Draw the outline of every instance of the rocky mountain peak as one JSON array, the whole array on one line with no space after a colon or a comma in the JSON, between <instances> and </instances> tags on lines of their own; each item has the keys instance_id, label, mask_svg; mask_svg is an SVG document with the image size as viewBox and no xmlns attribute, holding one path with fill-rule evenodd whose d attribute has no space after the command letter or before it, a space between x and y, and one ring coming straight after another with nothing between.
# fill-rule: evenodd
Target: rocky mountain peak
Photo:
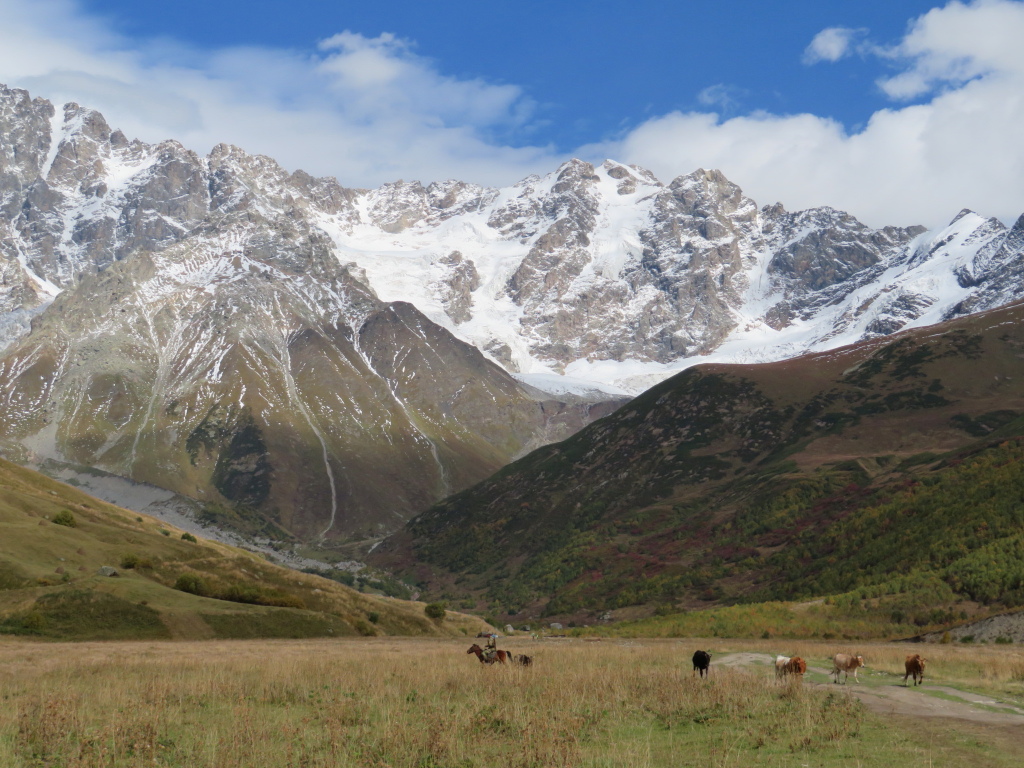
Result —
<instances>
[{"instance_id":1,"label":"rocky mountain peak","mask_svg":"<svg viewBox=\"0 0 1024 768\"><path fill-rule=\"evenodd\" d=\"M732 214L743 208L749 208L754 203L744 196L741 189L729 180L718 170L697 169L693 173L678 177L670 184L669 188L681 204L682 213L703 217Z\"/></svg>"},{"instance_id":2,"label":"rocky mountain peak","mask_svg":"<svg viewBox=\"0 0 1024 768\"><path fill-rule=\"evenodd\" d=\"M951 225L955 223L966 216L973 215L977 215L974 211L968 208L963 208L950 222Z\"/></svg>"},{"instance_id":3,"label":"rocky mountain peak","mask_svg":"<svg viewBox=\"0 0 1024 768\"><path fill-rule=\"evenodd\" d=\"M38 178L51 146L50 122L55 113L51 103L41 99L32 99L29 92L0 85L0 135L3 139L0 143L0 210L7 219L17 213L12 207L19 203L22 190Z\"/></svg>"},{"instance_id":4,"label":"rocky mountain peak","mask_svg":"<svg viewBox=\"0 0 1024 768\"><path fill-rule=\"evenodd\" d=\"M366 209L370 222L385 232L396 234L423 220L429 213L429 205L427 199L427 192L419 181L407 182L401 180L386 184L366 195Z\"/></svg>"},{"instance_id":5,"label":"rocky mountain peak","mask_svg":"<svg viewBox=\"0 0 1024 768\"><path fill-rule=\"evenodd\" d=\"M571 159L560 166L555 175L555 183L552 188L552 193L556 195L572 191L578 191L583 187L599 181L600 179L591 163L577 159Z\"/></svg>"},{"instance_id":6,"label":"rocky mountain peak","mask_svg":"<svg viewBox=\"0 0 1024 768\"><path fill-rule=\"evenodd\" d=\"M642 187L651 187L653 191L663 186L654 176L651 172L634 165L628 166L609 159L604 161L602 168L609 177L618 181L617 189L618 195L629 195L633 194Z\"/></svg>"}]
</instances>

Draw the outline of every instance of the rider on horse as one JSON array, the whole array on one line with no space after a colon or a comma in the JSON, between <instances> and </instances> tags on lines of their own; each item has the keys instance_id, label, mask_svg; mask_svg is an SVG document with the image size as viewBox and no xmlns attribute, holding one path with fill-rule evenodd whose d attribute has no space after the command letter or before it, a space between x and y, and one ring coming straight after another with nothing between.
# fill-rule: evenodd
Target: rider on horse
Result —
<instances>
[{"instance_id":1,"label":"rider on horse","mask_svg":"<svg viewBox=\"0 0 1024 768\"><path fill-rule=\"evenodd\" d=\"M496 653L496 641L497 635L493 633L488 636L483 653L484 658L489 662L493 659Z\"/></svg>"}]
</instances>

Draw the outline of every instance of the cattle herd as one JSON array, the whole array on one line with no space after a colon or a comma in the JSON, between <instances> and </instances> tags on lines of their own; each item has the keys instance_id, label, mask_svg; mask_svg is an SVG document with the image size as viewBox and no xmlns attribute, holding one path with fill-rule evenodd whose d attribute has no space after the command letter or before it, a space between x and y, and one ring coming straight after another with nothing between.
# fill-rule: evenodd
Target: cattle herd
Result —
<instances>
[{"instance_id":1,"label":"cattle herd","mask_svg":"<svg viewBox=\"0 0 1024 768\"><path fill-rule=\"evenodd\" d=\"M854 673L855 682L859 682L857 670L866 665L863 656L838 653L833 657L832 675L838 685L840 674L844 676L843 682L847 684L849 673ZM806 662L800 657L789 657L778 655L775 660L776 679L783 679L791 675L801 679L807 668ZM923 683L926 660L919 654L911 654L905 658L905 668L904 685L908 686L908 678L912 679L915 686ZM697 650L692 657L694 675L699 674L702 678L708 674L711 660L711 653L703 650Z\"/></svg>"},{"instance_id":2,"label":"cattle herd","mask_svg":"<svg viewBox=\"0 0 1024 768\"><path fill-rule=\"evenodd\" d=\"M526 655L515 655L503 650L499 650L490 645L485 649L474 643L466 654L475 654L482 664L509 663L532 667L533 658ZM866 665L863 656L838 653L833 658L833 667L831 673L838 685L840 674L844 676L844 684L848 683L848 677L851 672L858 683L857 670ZM783 679L791 675L800 680L807 670L807 663L800 657L789 657L778 655L775 660L776 679ZM908 686L908 679L912 679L915 686L923 683L926 659L918 654L911 654L905 658L905 668L904 685ZM709 675L712 654L704 650L698 650L692 656L693 676L699 675L702 679Z\"/></svg>"}]
</instances>

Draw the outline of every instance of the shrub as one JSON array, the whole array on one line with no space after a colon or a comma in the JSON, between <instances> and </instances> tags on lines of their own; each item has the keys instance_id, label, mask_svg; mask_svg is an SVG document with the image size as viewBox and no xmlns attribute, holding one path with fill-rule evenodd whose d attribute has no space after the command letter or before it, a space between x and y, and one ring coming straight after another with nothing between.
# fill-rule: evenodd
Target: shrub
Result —
<instances>
[{"instance_id":1,"label":"shrub","mask_svg":"<svg viewBox=\"0 0 1024 768\"><path fill-rule=\"evenodd\" d=\"M367 618L371 623L376 624L380 621L380 616L378 612L370 612L367 614Z\"/></svg>"},{"instance_id":2,"label":"shrub","mask_svg":"<svg viewBox=\"0 0 1024 768\"><path fill-rule=\"evenodd\" d=\"M139 565L140 559L138 555L131 553L123 555L120 561L120 566L125 569L134 569Z\"/></svg>"},{"instance_id":3,"label":"shrub","mask_svg":"<svg viewBox=\"0 0 1024 768\"><path fill-rule=\"evenodd\" d=\"M1012 638L1005 636L1000 636L995 639L995 644L1012 644Z\"/></svg>"},{"instance_id":4,"label":"shrub","mask_svg":"<svg viewBox=\"0 0 1024 768\"><path fill-rule=\"evenodd\" d=\"M171 535L169 530L163 529L159 529L159 531L162 535L170 537L169 536Z\"/></svg>"},{"instance_id":5,"label":"shrub","mask_svg":"<svg viewBox=\"0 0 1024 768\"><path fill-rule=\"evenodd\" d=\"M364 621L357 618L354 623L354 627L361 636L374 636L376 633L372 626Z\"/></svg>"},{"instance_id":6,"label":"shrub","mask_svg":"<svg viewBox=\"0 0 1024 768\"><path fill-rule=\"evenodd\" d=\"M960 643L968 644L973 643L975 639L973 635L965 635L960 638Z\"/></svg>"},{"instance_id":7,"label":"shrub","mask_svg":"<svg viewBox=\"0 0 1024 768\"><path fill-rule=\"evenodd\" d=\"M54 524L61 525L66 527L75 528L77 527L77 522L70 510L65 509L57 513L54 517L52 521Z\"/></svg>"},{"instance_id":8,"label":"shrub","mask_svg":"<svg viewBox=\"0 0 1024 768\"><path fill-rule=\"evenodd\" d=\"M186 573L179 575L173 587L177 590L200 596L206 596L209 592L208 586L202 578L194 574Z\"/></svg>"},{"instance_id":9,"label":"shrub","mask_svg":"<svg viewBox=\"0 0 1024 768\"><path fill-rule=\"evenodd\" d=\"M187 532L182 534L181 539L188 542L197 543L197 538L192 534Z\"/></svg>"},{"instance_id":10,"label":"shrub","mask_svg":"<svg viewBox=\"0 0 1024 768\"><path fill-rule=\"evenodd\" d=\"M436 621L440 621L444 619L446 614L446 603L442 602L434 602L426 605L424 611L426 616L431 619Z\"/></svg>"}]
</instances>

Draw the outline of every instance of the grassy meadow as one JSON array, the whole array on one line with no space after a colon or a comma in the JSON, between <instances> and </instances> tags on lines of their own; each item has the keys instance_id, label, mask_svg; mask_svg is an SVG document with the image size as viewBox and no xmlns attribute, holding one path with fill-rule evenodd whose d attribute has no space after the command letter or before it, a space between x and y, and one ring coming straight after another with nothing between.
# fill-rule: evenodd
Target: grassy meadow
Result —
<instances>
[{"instance_id":1,"label":"grassy meadow","mask_svg":"<svg viewBox=\"0 0 1024 768\"><path fill-rule=\"evenodd\" d=\"M1008 745L945 727L872 715L842 686L777 682L768 666L714 666L710 679L692 678L689 658L696 647L713 647L716 663L730 651L798 653L820 665L837 647L804 642L780 647L754 641L531 640L511 637L504 646L535 657L533 668L486 667L467 654L468 640L370 638L182 642L50 643L9 638L0 641L0 765L64 767L179 766L190 768L360 766L424 768L622 766L1006 766L1018 764ZM1022 691L1024 656L1015 648L928 647L931 677L973 680L987 670L993 675L980 683ZM908 646L858 647L876 676L900 668Z\"/></svg>"}]
</instances>

